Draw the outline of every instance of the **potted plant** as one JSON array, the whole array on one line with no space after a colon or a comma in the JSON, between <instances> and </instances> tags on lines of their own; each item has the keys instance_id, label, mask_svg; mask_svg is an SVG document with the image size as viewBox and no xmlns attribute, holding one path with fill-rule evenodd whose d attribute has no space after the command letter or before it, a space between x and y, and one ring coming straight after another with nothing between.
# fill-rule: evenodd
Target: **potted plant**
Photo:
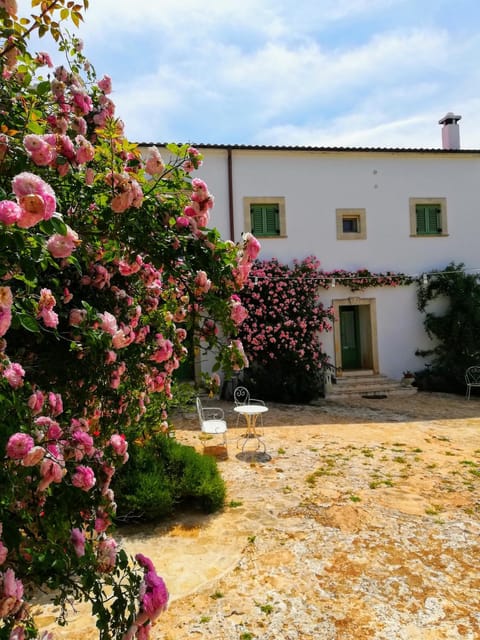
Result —
<instances>
[{"instance_id":1,"label":"potted plant","mask_svg":"<svg viewBox=\"0 0 480 640\"><path fill-rule=\"evenodd\" d=\"M401 381L404 386L410 386L414 383L415 377L414 373L409 370L407 370L403 372L403 376Z\"/></svg>"}]
</instances>

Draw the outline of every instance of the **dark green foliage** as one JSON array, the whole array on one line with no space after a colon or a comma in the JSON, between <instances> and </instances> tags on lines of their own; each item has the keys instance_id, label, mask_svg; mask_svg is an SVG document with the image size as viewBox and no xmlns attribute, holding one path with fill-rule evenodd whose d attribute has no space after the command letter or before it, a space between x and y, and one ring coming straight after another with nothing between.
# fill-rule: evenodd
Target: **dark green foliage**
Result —
<instances>
[{"instance_id":1,"label":"dark green foliage","mask_svg":"<svg viewBox=\"0 0 480 640\"><path fill-rule=\"evenodd\" d=\"M285 354L282 360L282 366L267 366L254 362L249 368L244 371L244 383L250 389L253 396L267 400L289 404L303 404L308 403L319 396L322 386L322 376L320 370L307 370L296 362L288 363L288 354Z\"/></svg>"},{"instance_id":2,"label":"dark green foliage","mask_svg":"<svg viewBox=\"0 0 480 640\"><path fill-rule=\"evenodd\" d=\"M178 507L187 506L197 508L208 514L219 510L224 506L226 487L213 457L199 454L194 448L183 445L173 439L162 434L156 434L141 444L133 444L130 448L130 458L114 478L113 487L118 507L117 516L120 521L132 518L143 521L157 521L169 515Z\"/></svg>"},{"instance_id":3,"label":"dark green foliage","mask_svg":"<svg viewBox=\"0 0 480 640\"><path fill-rule=\"evenodd\" d=\"M445 269L430 277L427 285L419 285L418 294L418 309L426 314L424 323L428 336L438 341L433 348L427 351L417 351L418 355L430 358L431 367L426 371L416 374L417 385L422 389L429 390L463 392L465 388L464 376L466 368L475 364L480 364L480 287L477 274L466 274L463 264L450 263ZM434 300L445 302L447 306L437 313L427 310L430 302Z\"/></svg>"}]
</instances>

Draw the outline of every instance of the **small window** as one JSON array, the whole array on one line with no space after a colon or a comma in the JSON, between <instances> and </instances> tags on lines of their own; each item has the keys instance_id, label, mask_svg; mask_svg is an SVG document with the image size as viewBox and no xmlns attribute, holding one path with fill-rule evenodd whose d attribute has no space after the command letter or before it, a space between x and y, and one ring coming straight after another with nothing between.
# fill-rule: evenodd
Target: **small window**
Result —
<instances>
[{"instance_id":1,"label":"small window","mask_svg":"<svg viewBox=\"0 0 480 640\"><path fill-rule=\"evenodd\" d=\"M410 198L410 230L412 236L442 236L447 235L446 198L437 198L439 199L429 198L422 199L416 198Z\"/></svg>"},{"instance_id":2,"label":"small window","mask_svg":"<svg viewBox=\"0 0 480 640\"><path fill-rule=\"evenodd\" d=\"M342 219L343 227L343 233L359 233L360 229L360 221L359 217L355 216L356 217L345 217Z\"/></svg>"},{"instance_id":3,"label":"small window","mask_svg":"<svg viewBox=\"0 0 480 640\"><path fill-rule=\"evenodd\" d=\"M286 237L285 202L285 197L275 197L268 196L264 197L243 197L244 213L244 231L250 232L259 237Z\"/></svg>"},{"instance_id":4,"label":"small window","mask_svg":"<svg viewBox=\"0 0 480 640\"><path fill-rule=\"evenodd\" d=\"M336 209L336 217L337 239L340 240L352 240L366 239L366 213L365 209Z\"/></svg>"},{"instance_id":5,"label":"small window","mask_svg":"<svg viewBox=\"0 0 480 640\"><path fill-rule=\"evenodd\" d=\"M441 220L441 206L437 204L431 205L424 205L416 204L416 228L417 234L422 234L433 235L442 233Z\"/></svg>"},{"instance_id":6,"label":"small window","mask_svg":"<svg viewBox=\"0 0 480 640\"><path fill-rule=\"evenodd\" d=\"M256 236L271 236L280 235L279 214L279 208L278 204L250 204L251 232Z\"/></svg>"}]
</instances>

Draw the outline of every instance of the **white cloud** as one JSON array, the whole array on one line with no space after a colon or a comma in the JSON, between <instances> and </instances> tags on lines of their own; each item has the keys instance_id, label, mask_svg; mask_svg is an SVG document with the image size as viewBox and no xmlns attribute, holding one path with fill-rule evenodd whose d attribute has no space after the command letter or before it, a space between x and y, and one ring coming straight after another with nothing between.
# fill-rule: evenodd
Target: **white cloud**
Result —
<instances>
[{"instance_id":1,"label":"white cloud","mask_svg":"<svg viewBox=\"0 0 480 640\"><path fill-rule=\"evenodd\" d=\"M80 34L86 43L85 51L101 75L105 72L112 75L117 112L125 120L128 136L137 140L188 140L197 142L403 146L439 146L440 135L437 120L449 109L462 114L462 139L478 140L479 130L478 99L480 40L474 25L480 9L475 0L459 0L461 7L452 14L447 0L419 4L413 0L304 0L292 3L288 0L245 0L236 3L223 0L185 0L178 4L154 0L93 0Z\"/></svg>"}]
</instances>

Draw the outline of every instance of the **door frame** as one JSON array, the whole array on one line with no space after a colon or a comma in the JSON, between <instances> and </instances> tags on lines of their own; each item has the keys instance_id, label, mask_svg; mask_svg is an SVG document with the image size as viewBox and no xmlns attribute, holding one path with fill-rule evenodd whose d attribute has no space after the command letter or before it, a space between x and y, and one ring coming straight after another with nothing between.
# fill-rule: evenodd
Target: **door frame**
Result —
<instances>
[{"instance_id":1,"label":"door frame","mask_svg":"<svg viewBox=\"0 0 480 640\"><path fill-rule=\"evenodd\" d=\"M377 324L376 313L376 298L371 298L349 297L351 298L337 299L332 300L335 318L334 325L334 340L335 362L338 377L343 374L342 359L341 330L340 332L340 308L343 306L356 306L361 307L359 310L359 318L361 338L361 343L362 365L360 370L370 370L377 374L379 373L378 350Z\"/></svg>"}]
</instances>

